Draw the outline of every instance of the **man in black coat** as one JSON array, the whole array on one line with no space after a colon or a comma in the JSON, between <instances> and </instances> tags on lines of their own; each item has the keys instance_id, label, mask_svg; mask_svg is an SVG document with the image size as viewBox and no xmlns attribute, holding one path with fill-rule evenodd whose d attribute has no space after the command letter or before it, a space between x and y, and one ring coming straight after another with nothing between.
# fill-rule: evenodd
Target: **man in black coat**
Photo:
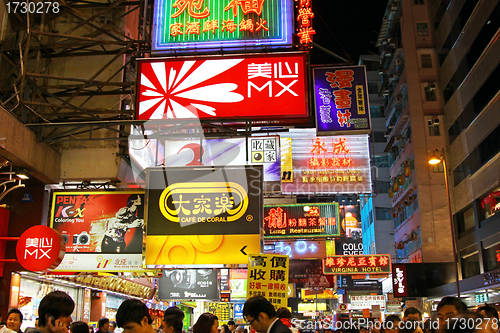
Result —
<instances>
[{"instance_id":1,"label":"man in black coat","mask_svg":"<svg viewBox=\"0 0 500 333\"><path fill-rule=\"evenodd\" d=\"M261 333L291 333L291 330L279 320L274 307L264 296L251 296L245 303L243 309L243 315L252 328Z\"/></svg>"}]
</instances>

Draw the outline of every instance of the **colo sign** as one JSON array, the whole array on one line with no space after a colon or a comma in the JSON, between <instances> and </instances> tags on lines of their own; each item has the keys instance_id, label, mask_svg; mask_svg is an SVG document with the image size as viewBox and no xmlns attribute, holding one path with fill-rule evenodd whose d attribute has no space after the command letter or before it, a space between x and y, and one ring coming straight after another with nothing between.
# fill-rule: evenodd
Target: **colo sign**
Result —
<instances>
[{"instance_id":1,"label":"colo sign","mask_svg":"<svg viewBox=\"0 0 500 333\"><path fill-rule=\"evenodd\" d=\"M194 1L180 0L160 0L155 2L152 49L175 52L184 51L198 51L202 49L219 49L224 47L237 48L258 48L291 45L293 29L292 22L292 0L235 0L231 1L223 0L198 0Z\"/></svg>"},{"instance_id":2,"label":"colo sign","mask_svg":"<svg viewBox=\"0 0 500 333\"><path fill-rule=\"evenodd\" d=\"M146 266L153 267L174 265L225 264L242 264L247 262L247 251L261 252L260 230L262 222L262 166L229 166L218 168L205 167L187 168L152 168L146 170L147 196L148 202L146 240Z\"/></svg>"},{"instance_id":3,"label":"colo sign","mask_svg":"<svg viewBox=\"0 0 500 333\"><path fill-rule=\"evenodd\" d=\"M353 66L351 67L340 67L318 68L313 68L315 97L315 105L318 134L323 134L335 132L366 133L370 132L370 110L366 84L366 75L364 66Z\"/></svg>"},{"instance_id":4,"label":"colo sign","mask_svg":"<svg viewBox=\"0 0 500 333\"><path fill-rule=\"evenodd\" d=\"M324 259L323 260L323 270L325 274L357 274L380 273L391 273L391 258L389 254L385 254L383 255L361 255L339 256L330 256Z\"/></svg>"},{"instance_id":5,"label":"colo sign","mask_svg":"<svg viewBox=\"0 0 500 333\"><path fill-rule=\"evenodd\" d=\"M277 119L284 123L304 122L308 121L307 82L307 73L305 53L288 53L286 54L227 56L221 57L198 57L178 59L145 59L140 61L138 66L139 78L137 96L137 120L190 118L213 119L224 118L229 119Z\"/></svg>"},{"instance_id":6,"label":"colo sign","mask_svg":"<svg viewBox=\"0 0 500 333\"><path fill-rule=\"evenodd\" d=\"M264 237L270 238L303 237L334 236L339 236L340 231L338 224L338 203L316 203L312 204L301 204L274 206L264 206Z\"/></svg>"},{"instance_id":7,"label":"colo sign","mask_svg":"<svg viewBox=\"0 0 500 333\"><path fill-rule=\"evenodd\" d=\"M52 201L51 227L60 232L66 242L66 254L62 263L57 267L57 271L75 272L80 271L142 271L142 257L144 212L143 208L144 200L144 191L130 192L108 192L80 191L78 192L55 192Z\"/></svg>"},{"instance_id":8,"label":"colo sign","mask_svg":"<svg viewBox=\"0 0 500 333\"><path fill-rule=\"evenodd\" d=\"M323 137L306 137L298 135L291 137L283 137L290 134L281 135L282 190L283 194L308 194L331 193L371 193L371 178L368 135L354 135Z\"/></svg>"}]
</instances>

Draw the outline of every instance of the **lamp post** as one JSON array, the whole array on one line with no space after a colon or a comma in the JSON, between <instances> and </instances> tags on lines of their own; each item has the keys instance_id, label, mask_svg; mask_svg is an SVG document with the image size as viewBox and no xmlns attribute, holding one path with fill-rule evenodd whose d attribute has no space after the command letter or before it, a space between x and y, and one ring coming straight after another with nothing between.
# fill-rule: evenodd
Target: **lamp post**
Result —
<instances>
[{"instance_id":1,"label":"lamp post","mask_svg":"<svg viewBox=\"0 0 500 333\"><path fill-rule=\"evenodd\" d=\"M451 230L451 235L452 245L454 254L454 263L456 283L456 289L457 297L460 298L459 275L457 253L458 255L455 239L455 234L453 222L453 218L451 208L451 204L448 179L446 161L444 157L443 151L436 150L433 155L429 158L428 163L432 165L438 164L442 161L444 172L445 180L446 192L448 207L449 218Z\"/></svg>"}]
</instances>

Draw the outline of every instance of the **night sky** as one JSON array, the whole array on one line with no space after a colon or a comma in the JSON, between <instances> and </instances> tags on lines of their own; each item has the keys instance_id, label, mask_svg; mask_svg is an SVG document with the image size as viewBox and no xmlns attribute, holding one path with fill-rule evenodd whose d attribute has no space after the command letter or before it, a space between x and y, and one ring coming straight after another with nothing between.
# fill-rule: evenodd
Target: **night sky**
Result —
<instances>
[{"instance_id":1,"label":"night sky","mask_svg":"<svg viewBox=\"0 0 500 333\"><path fill-rule=\"evenodd\" d=\"M312 0L313 12L315 16L313 19L313 27L317 33L313 37L314 42L340 56L357 64L360 55L369 54L373 53L378 54L378 51L375 45L387 4L388 0ZM311 54L311 60L312 64L338 64L342 62L336 58L318 49L313 47Z\"/></svg>"}]
</instances>

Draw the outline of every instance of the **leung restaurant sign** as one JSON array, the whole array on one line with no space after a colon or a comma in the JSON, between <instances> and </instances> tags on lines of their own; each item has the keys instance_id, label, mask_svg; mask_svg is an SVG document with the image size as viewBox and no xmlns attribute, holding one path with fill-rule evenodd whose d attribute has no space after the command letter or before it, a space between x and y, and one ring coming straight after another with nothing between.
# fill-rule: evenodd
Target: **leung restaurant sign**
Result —
<instances>
[{"instance_id":1,"label":"leung restaurant sign","mask_svg":"<svg viewBox=\"0 0 500 333\"><path fill-rule=\"evenodd\" d=\"M275 120L285 123L307 122L309 116L307 96L307 73L305 53L288 53L282 54L225 56L166 59L142 59L138 64L137 119L141 120L158 119L184 119L189 118L212 119L230 119Z\"/></svg>"},{"instance_id":2,"label":"leung restaurant sign","mask_svg":"<svg viewBox=\"0 0 500 333\"><path fill-rule=\"evenodd\" d=\"M353 66L349 67L322 67L313 69L315 101L315 110L317 125L318 135L338 133L369 133L370 129L370 110L366 84L366 77L365 66Z\"/></svg>"},{"instance_id":3,"label":"leung restaurant sign","mask_svg":"<svg viewBox=\"0 0 500 333\"><path fill-rule=\"evenodd\" d=\"M154 50L168 52L191 51L195 52L201 49L216 49L227 48L236 49L281 47L292 44L293 24L293 17L292 0L159 0L155 1L152 46Z\"/></svg>"}]
</instances>

